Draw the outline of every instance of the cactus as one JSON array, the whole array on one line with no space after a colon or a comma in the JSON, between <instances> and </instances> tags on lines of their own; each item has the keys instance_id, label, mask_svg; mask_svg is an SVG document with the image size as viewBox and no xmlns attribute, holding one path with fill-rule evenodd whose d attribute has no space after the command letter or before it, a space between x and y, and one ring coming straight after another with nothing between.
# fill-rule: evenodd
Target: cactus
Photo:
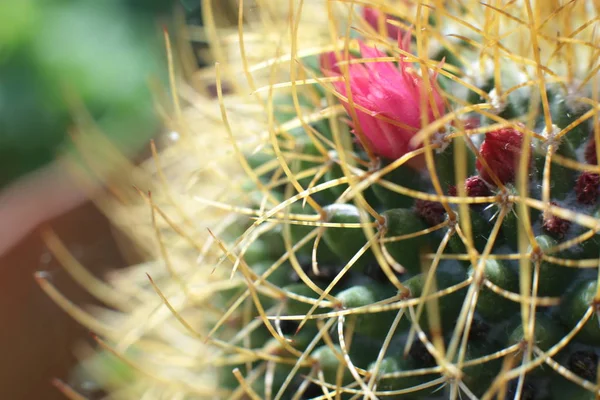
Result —
<instances>
[{"instance_id":1,"label":"cactus","mask_svg":"<svg viewBox=\"0 0 600 400\"><path fill-rule=\"evenodd\" d=\"M270 61L254 67L234 62L217 68L218 87L236 69L250 73L262 69L249 84L262 115L254 115L258 130L243 115L242 96L219 93L212 106L222 104L224 118L241 118L232 130L229 119L222 131L236 146L217 161L231 173L228 183L217 166L206 180L186 192L178 181L175 199L160 185L149 200L159 241L158 262L138 267L112 283L115 291L124 291L128 281L135 288L126 293L137 301L120 309L125 328L100 331L103 348L128 361L140 376L124 387L109 388L128 399L131 393L181 398L324 399L378 398L419 399L535 399L592 398L598 390L596 373L600 339L598 324L598 192L600 184L595 145L600 128L592 111L599 95L595 41L596 8L586 2L452 2L372 1L362 7L348 2L289 2L289 35ZM309 16L329 17L331 33L314 27L314 41L298 36L310 26ZM153 278L142 284L141 269ZM136 353L126 356L124 351L135 344ZM198 227L211 229L199 238ZM69 308L83 323L91 323Z\"/></svg>"}]
</instances>

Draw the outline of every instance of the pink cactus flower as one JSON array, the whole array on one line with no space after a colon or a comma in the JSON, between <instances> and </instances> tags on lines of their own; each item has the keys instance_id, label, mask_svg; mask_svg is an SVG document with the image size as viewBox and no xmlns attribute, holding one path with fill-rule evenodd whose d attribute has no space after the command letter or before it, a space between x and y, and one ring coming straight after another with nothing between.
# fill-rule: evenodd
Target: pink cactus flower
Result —
<instances>
[{"instance_id":1,"label":"pink cactus flower","mask_svg":"<svg viewBox=\"0 0 600 400\"><path fill-rule=\"evenodd\" d=\"M344 79L333 83L337 92L347 98L346 79L348 80L352 96L352 102L363 109L354 108L360 128L368 140L370 147L376 155L394 160L417 148L410 146L410 140L421 128L421 95L427 96L425 113L429 122L444 114L444 102L435 84L436 75L424 79L429 79L429 93L423 93L424 78L418 75L411 67L410 63L400 59L397 66L392 62L383 61L348 64L347 75ZM321 67L326 76L345 76L333 52L321 55ZM360 53L363 58L375 58L386 57L385 53L360 42ZM417 170L425 167L424 156L418 156L408 160L407 165ZM399 39L399 46L407 52L410 42L410 33ZM351 107L347 101L341 101L348 113L352 116Z\"/></svg>"},{"instance_id":2,"label":"pink cactus flower","mask_svg":"<svg viewBox=\"0 0 600 400\"><path fill-rule=\"evenodd\" d=\"M387 36L392 39L396 39L404 32L401 28L386 21L387 20L392 18L381 11L375 8L371 7L363 7L363 17L368 24L376 30L379 31L380 23L383 23L387 32Z\"/></svg>"}]
</instances>

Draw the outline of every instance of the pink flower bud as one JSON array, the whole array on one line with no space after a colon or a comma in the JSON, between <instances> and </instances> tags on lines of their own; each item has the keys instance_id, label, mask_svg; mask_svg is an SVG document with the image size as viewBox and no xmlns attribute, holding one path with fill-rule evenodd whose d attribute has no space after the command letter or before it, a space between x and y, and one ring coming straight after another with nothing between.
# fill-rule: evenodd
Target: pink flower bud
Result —
<instances>
[{"instance_id":1,"label":"pink flower bud","mask_svg":"<svg viewBox=\"0 0 600 400\"><path fill-rule=\"evenodd\" d=\"M523 140L522 133L510 127L487 133L485 139L480 148L480 154L487 163L489 168L486 168L477 158L476 167L482 179L491 184L494 183L489 170L490 168L503 184L515 181L517 169L520 161ZM530 161L531 159L530 154L528 154Z\"/></svg>"},{"instance_id":2,"label":"pink flower bud","mask_svg":"<svg viewBox=\"0 0 600 400\"><path fill-rule=\"evenodd\" d=\"M340 68L340 63L332 53L321 56L321 66L325 75L334 77L347 75L344 79L333 83L337 92L347 98L345 79L349 81L353 104L364 108L366 112L354 107L360 128L369 142L370 147L376 155L394 160L417 148L408 143L421 128L421 99L424 80L410 67L410 63L400 59L397 67L393 62L382 61L348 64L346 68ZM427 96L425 113L429 122L444 114L444 105L442 97L434 83L435 76L429 78L429 93L422 93ZM386 57L385 53L360 42L361 57L374 58ZM406 164L418 170L425 166L424 156L411 158ZM410 41L410 34L399 39L399 46L404 49L408 48ZM352 114L351 107L345 99L342 103L350 116ZM429 98L433 97L433 108ZM383 121L382 116L392 122Z\"/></svg>"}]
</instances>

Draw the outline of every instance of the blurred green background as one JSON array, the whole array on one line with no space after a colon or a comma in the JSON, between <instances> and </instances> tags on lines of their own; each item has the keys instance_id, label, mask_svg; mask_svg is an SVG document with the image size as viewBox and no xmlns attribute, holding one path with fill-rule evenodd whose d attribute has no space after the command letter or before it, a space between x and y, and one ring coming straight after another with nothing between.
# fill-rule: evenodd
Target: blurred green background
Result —
<instances>
[{"instance_id":1,"label":"blurred green background","mask_svg":"<svg viewBox=\"0 0 600 400\"><path fill-rule=\"evenodd\" d=\"M71 99L82 103L96 121L100 129L128 155L148 144L148 139L158 131L158 120L154 114L153 99L149 86L150 81L165 83L167 65L161 26L172 22L170 15L176 0L2 0L0 4L0 188L20 177L52 161L57 153L69 145L67 138L69 128L72 124ZM200 4L199 0L188 9L192 9Z\"/></svg>"}]
</instances>

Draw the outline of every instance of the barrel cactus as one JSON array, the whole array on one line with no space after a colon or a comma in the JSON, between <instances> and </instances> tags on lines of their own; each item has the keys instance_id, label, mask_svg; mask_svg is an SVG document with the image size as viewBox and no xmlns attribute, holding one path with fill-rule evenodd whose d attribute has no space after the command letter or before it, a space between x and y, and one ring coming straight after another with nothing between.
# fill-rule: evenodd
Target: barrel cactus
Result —
<instances>
[{"instance_id":1,"label":"barrel cactus","mask_svg":"<svg viewBox=\"0 0 600 400\"><path fill-rule=\"evenodd\" d=\"M214 164L229 167L229 180L219 167L204 168L214 190L206 190L194 169L206 165L201 157L174 173L175 190L166 190L164 174L150 197L143 195L154 216L151 232L158 237L158 261L119 274L110 289L136 300L101 317L118 325L99 333L102 347L134 374L109 385L117 398L146 398L363 399L593 399L599 394L597 368L600 345L598 273L600 250L598 142L600 131L597 115L598 75L596 30L598 7L592 1L397 1L285 3L287 29L272 57L252 65L237 62L216 65L217 91L211 106L219 107L224 124L218 133L229 139L228 150ZM326 15L326 35L300 41L297 33ZM237 79L245 71L249 87L234 95L223 92L226 73ZM197 134L204 139L179 149L182 153L212 140L210 132ZM247 109L258 110L251 118L240 118ZM180 171L195 175L192 184ZM323 26L314 27L313 35L321 35Z\"/></svg>"}]
</instances>

